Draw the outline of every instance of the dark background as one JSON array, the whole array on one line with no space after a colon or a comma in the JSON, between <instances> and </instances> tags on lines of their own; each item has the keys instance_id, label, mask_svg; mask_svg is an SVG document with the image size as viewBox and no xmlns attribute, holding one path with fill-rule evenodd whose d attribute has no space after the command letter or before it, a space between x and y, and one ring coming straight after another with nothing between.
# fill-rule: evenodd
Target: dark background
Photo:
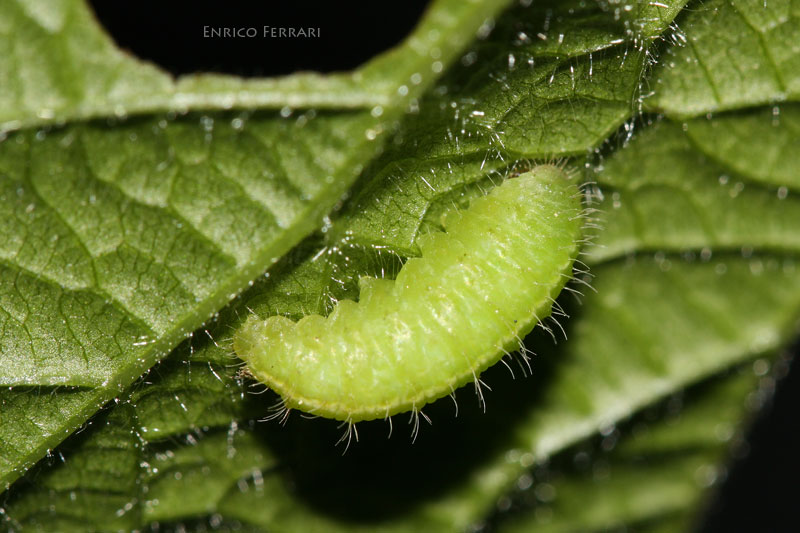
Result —
<instances>
[{"instance_id":1,"label":"dark background","mask_svg":"<svg viewBox=\"0 0 800 533\"><path fill-rule=\"evenodd\" d=\"M421 15L428 1L408 0L402 2L332 1L181 1L177 0L145 1L91 0L92 4L99 18L121 48L126 49L141 58L148 59L176 74L213 71L246 76L274 76L302 70L312 70L324 72L353 69L380 52L400 42L410 32ZM272 27L318 27L320 38L262 38L261 30L264 25ZM204 26L214 27L245 28L253 27L259 30L257 38L204 38Z\"/></svg>"},{"instance_id":2,"label":"dark background","mask_svg":"<svg viewBox=\"0 0 800 533\"><path fill-rule=\"evenodd\" d=\"M340 2L268 2L174 1L146 2L94 0L92 4L100 20L120 46L139 57L153 61L174 74L214 71L244 76L274 76L301 70L331 71L351 69L398 43L408 34L421 15L427 2L421 1L391 2L360 1ZM800 531L798 504L800 500L800 414L800 365L796 364L785 379L779 381L777 393L758 416L740 453L745 457L733 461L729 474L710 506L700 530L706 532L779 532ZM260 29L265 25L276 27L319 27L320 38L271 39L261 37ZM259 38L203 38L204 27L255 27L259 29Z\"/></svg>"},{"instance_id":3,"label":"dark background","mask_svg":"<svg viewBox=\"0 0 800 533\"><path fill-rule=\"evenodd\" d=\"M795 355L794 362L776 365L777 392L757 416L748 433L743 457L731 463L728 479L723 483L708 511L701 531L710 533L751 532L800 532L800 438L800 358L800 343L796 343L791 352Z\"/></svg>"}]
</instances>

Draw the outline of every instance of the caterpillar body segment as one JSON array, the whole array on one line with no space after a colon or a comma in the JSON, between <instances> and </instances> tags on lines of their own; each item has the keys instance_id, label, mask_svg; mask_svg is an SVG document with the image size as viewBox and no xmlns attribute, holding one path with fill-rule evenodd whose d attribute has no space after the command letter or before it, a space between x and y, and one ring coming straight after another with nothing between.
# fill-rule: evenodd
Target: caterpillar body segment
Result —
<instances>
[{"instance_id":1,"label":"caterpillar body segment","mask_svg":"<svg viewBox=\"0 0 800 533\"><path fill-rule=\"evenodd\" d=\"M360 278L360 302L341 300L328 317L308 315L296 323L279 315L263 321L252 315L234 338L235 351L246 361L251 374L281 395L287 408L349 422L381 418L405 411L415 411L461 386L475 381L480 373L519 346L519 341L542 319L549 315L553 301L571 276L573 262L578 252L583 224L579 190L562 169L545 164L495 187L489 194L473 201L468 209L448 214L442 221L446 231L428 234L418 239L422 257L408 259L395 280Z\"/></svg>"}]
</instances>

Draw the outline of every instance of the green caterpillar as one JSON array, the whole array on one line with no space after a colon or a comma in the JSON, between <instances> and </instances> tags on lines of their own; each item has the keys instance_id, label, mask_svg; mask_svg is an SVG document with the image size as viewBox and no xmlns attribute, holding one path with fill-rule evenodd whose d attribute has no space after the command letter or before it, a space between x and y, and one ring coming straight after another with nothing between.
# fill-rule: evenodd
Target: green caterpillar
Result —
<instances>
[{"instance_id":1,"label":"green caterpillar","mask_svg":"<svg viewBox=\"0 0 800 533\"><path fill-rule=\"evenodd\" d=\"M360 277L360 302L340 300L328 317L308 315L296 323L280 315L261 320L252 315L234 337L234 347L252 375L282 396L286 407L350 423L386 417L405 411L418 412L421 407L472 381L476 382L480 373L519 346L520 340L543 318L550 314L553 301L571 276L583 225L579 189L561 168L545 164L495 187L489 194L473 201L467 210L448 213L443 221L446 232L433 232L418 239L422 257L408 259L395 280Z\"/></svg>"}]
</instances>

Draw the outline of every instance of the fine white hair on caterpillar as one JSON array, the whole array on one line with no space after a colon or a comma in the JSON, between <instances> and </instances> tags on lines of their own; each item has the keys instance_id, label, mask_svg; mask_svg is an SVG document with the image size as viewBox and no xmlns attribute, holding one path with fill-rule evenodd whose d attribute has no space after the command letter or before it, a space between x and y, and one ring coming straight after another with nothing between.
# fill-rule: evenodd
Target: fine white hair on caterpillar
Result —
<instances>
[{"instance_id":1,"label":"fine white hair on caterpillar","mask_svg":"<svg viewBox=\"0 0 800 533\"><path fill-rule=\"evenodd\" d=\"M434 231L417 238L422 257L408 259L395 280L362 277L359 281L360 301L338 300L329 316L309 315L296 322L278 315L262 320L252 315L234 337L235 352L246 361L248 373L281 395L282 405L272 416L283 419L287 408L341 421L348 426L344 441L352 439L354 422L388 417L410 410L414 435L418 432L421 408L432 401L451 394L454 390L472 381L483 406L481 372L507 355L520 349L521 341L537 324L549 329L542 321L553 313L564 314L554 301L571 276L581 243L585 214L581 204L582 192L565 170L555 165L540 165L495 187L488 194L472 201L467 209L447 212L442 221L445 232ZM516 360L524 372L529 371L527 351Z\"/></svg>"}]
</instances>

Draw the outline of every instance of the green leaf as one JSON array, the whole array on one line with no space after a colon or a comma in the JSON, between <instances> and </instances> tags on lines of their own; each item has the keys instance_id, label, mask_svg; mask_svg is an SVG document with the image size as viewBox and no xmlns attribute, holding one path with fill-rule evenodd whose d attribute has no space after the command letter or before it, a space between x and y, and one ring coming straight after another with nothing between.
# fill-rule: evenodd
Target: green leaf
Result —
<instances>
[{"instance_id":1,"label":"green leaf","mask_svg":"<svg viewBox=\"0 0 800 533\"><path fill-rule=\"evenodd\" d=\"M735 373L692 388L677 401L676 397L634 418L622 427L608 430L594 440L558 455L545 465L534 470L531 476L520 478L522 488L502 504L520 509L504 520L502 514L496 530L504 533L531 531L550 532L627 530L647 532L661 526L666 531L690 531L695 517L688 511L700 498L708 497L708 489L724 476L718 465L723 459L741 421L749 412L743 399L757 387L758 376L747 365ZM680 403L687 405L681 410L674 407ZM664 418L654 420L656 412Z\"/></svg>"},{"instance_id":2,"label":"green leaf","mask_svg":"<svg viewBox=\"0 0 800 533\"><path fill-rule=\"evenodd\" d=\"M386 441L386 423L362 424L363 441L342 457L334 445L338 431L335 425L297 418L280 430L266 424L244 422L207 431L197 429L176 442L175 437L160 440L151 431L160 416L147 406L153 396L177 405L188 399L171 387L174 382L203 383L207 362L180 363L164 369L144 403L144 416L139 416L141 399L125 406L134 408L136 424L120 434L137 436L140 446L128 449L131 456L120 462L143 465L117 486L148 487L146 499L135 500L132 514L144 513L138 528L152 520L184 520L196 515L199 509L269 529L279 524L283 531L326 530L407 531L411 526L444 531L463 529L480 519L528 469L680 389L742 361L771 352L794 327L799 310L800 272L779 261L765 258L766 270L760 277L751 275L749 260L726 258L727 273L718 275L717 264L675 261L666 272L663 261L614 262L597 268L596 292L574 311L566 330L570 341L550 349L539 335L533 378L514 381L500 367L485 377L495 390L488 398L491 417L479 410L471 390L459 395L460 417L452 418L452 405L437 403L428 412L435 424L424 428L419 441L411 448L403 435ZM85 467L68 455L101 446L110 423L98 420L98 436L64 449L68 460L46 474L30 475L31 490L17 492L18 501L4 508L12 521L31 525L42 518L31 510L67 498L89 498L83 518L102 525L121 500L132 502L138 493L115 491L103 501L76 481L57 490L61 479L73 480ZM216 369L229 392L216 396L235 398L241 387L232 376ZM373 511L366 516L342 514L354 498ZM696 290L664 292L663 286L693 286ZM659 432L661 446L672 446L666 428ZM264 405L263 396L250 396L246 401ZM109 477L122 468L108 461ZM311 502L299 507L296 497ZM392 457L392 468L386 467L386 457ZM197 498L183 497L190 490ZM397 420L395 431L405 426ZM419 473L426 472L422 486ZM122 448L117 441L109 448ZM685 432L683 438L698 438Z\"/></svg>"},{"instance_id":3,"label":"green leaf","mask_svg":"<svg viewBox=\"0 0 800 533\"><path fill-rule=\"evenodd\" d=\"M372 123L367 113L321 116L313 121L250 117L245 126L204 116L205 132L193 121L142 120L116 127L92 124L40 135L17 134L8 139L1 152L4 233L2 274L6 279L4 343L11 348L1 358L0 383L7 385L65 385L99 387L114 379L126 384L151 365L155 357L208 317L268 264L273 262L317 224L355 174L359 158L371 151L363 133ZM363 139L360 150L353 150L354 140ZM253 153L264 154L257 160L248 156Z\"/></svg>"},{"instance_id":4,"label":"green leaf","mask_svg":"<svg viewBox=\"0 0 800 533\"><path fill-rule=\"evenodd\" d=\"M330 75L304 73L280 78L244 80L238 77L215 74L186 75L176 80L153 65L131 57L118 49L98 25L86 2L79 0L10 0L0 11L0 79L6 80L0 92L0 131L49 123L100 117L123 117L134 114L170 111L205 110L307 108L349 109L398 106L398 87L407 87L402 93L413 98L418 89L428 86L474 37L476 30L507 4L507 0L490 0L479 2L460 2L440 0L432 5L423 21L403 44L373 60L355 72Z\"/></svg>"},{"instance_id":5,"label":"green leaf","mask_svg":"<svg viewBox=\"0 0 800 533\"><path fill-rule=\"evenodd\" d=\"M577 42L566 40L558 56L549 43L577 23L605 21L613 43L626 37L626 25L596 6L579 8L564 4L556 16L550 7L513 10L502 19L489 40L480 43L464 57L482 59L478 70L471 63L451 71L434 91L421 100L418 112L405 119L385 153L367 168L349 200L327 229L321 243L308 242L305 258L290 277L304 280L291 291L282 285L267 297L248 305L261 314L283 314L293 317L324 310L331 302L345 297L356 298L356 281L361 274L390 275L399 268L401 258L418 255L415 236L439 225L441 214L490 188L520 158L547 158L556 154L587 153L635 112L629 103L637 92L646 54L627 41L613 45L593 35ZM519 33L527 35L547 26L547 36L520 40ZM513 54L507 53L508 39L515 45ZM580 95L583 90L593 93L584 100ZM264 299L267 309L258 307Z\"/></svg>"},{"instance_id":6,"label":"green leaf","mask_svg":"<svg viewBox=\"0 0 800 533\"><path fill-rule=\"evenodd\" d=\"M770 108L758 108L738 113L723 114L708 120L696 119L687 123L686 131L693 144L707 157L718 162L728 169L758 182L775 186L778 194L785 198L789 188L796 192L800 190L800 176L796 170L800 164L800 104L784 104ZM733 134L725 135L720 133L732 127Z\"/></svg>"},{"instance_id":7,"label":"green leaf","mask_svg":"<svg viewBox=\"0 0 800 533\"><path fill-rule=\"evenodd\" d=\"M92 389L68 394L67 407L42 394L42 409L34 409L29 432L7 424L1 429L3 477L7 478L37 458L152 365L317 225L357 174L362 160L377 148L364 134L376 122L367 112L356 112L285 121L282 117L256 116L246 119L218 116L175 120L141 119L112 128L101 124L76 125L51 133L17 133L0 145L0 165L4 232L0 246L2 287L2 341L0 382L13 389L4 390L4 405L23 405L13 397L31 386L72 386ZM24 420L26 411L17 414L3 406L7 416ZM268 155L252 161L243 149Z\"/></svg>"},{"instance_id":8,"label":"green leaf","mask_svg":"<svg viewBox=\"0 0 800 533\"><path fill-rule=\"evenodd\" d=\"M135 429L143 444L138 461L152 464L152 453L168 458L194 455L198 438L214 449L179 472L192 478L190 486L200 494L208 512L256 525L303 531L315 527L326 530L406 530L411 527L449 530L482 520L493 504L535 464L546 460L685 387L783 345L795 329L800 312L800 275L794 257L719 252L705 258L661 253L629 259L608 260L594 267L594 289L582 305L567 307L572 317L565 325L568 340L551 349L541 335L530 342L540 353L534 362L534 378L510 381L500 367L485 378L495 391L489 396L490 417L477 410L470 390L459 394L460 414L455 420L448 402L434 404L428 412L434 421L411 449L403 437L385 441L385 424L361 425L362 440L342 460L335 449L336 429L319 421L290 420L286 428L247 422L249 416L258 416L274 398L247 395L227 363L223 332L238 312L235 308L221 314L219 327L210 333L223 346L198 338L192 356L187 346L137 389L131 399L139 424ZM663 180L661 172L648 171L628 176L622 169L642 169L635 163L670 152L676 138L667 134L649 138L646 131L607 161L600 182ZM197 510L175 500L190 487L171 481L176 471L170 466L167 474L149 484L150 503L143 504L153 520L183 521L196 515ZM276 297L289 290L314 286L314 279L291 267L302 247L279 263L270 276L243 299L242 309L260 301L262 290ZM770 194L771 204L756 200L742 204L728 194L715 196L710 209L766 215L784 200ZM669 511L693 500L685 478L677 474L672 481L655 479L659 487L680 487ZM375 509L369 517L341 516L342 499L356 498ZM249 465L260 473L228 464L237 454L266 460ZM670 438L704 438L663 427L659 443ZM305 305L300 297L268 298L273 306ZM174 446L174 438L190 430L187 444ZM699 465L690 457L678 461L689 470ZM380 469L389 455L397 469ZM22 522L27 519L9 506L7 512ZM195 472L207 468L219 473L204 477ZM420 471L425 471L426 490L420 490ZM288 481L299 485L299 496L290 491ZM686 155L685 145L673 152L679 159ZM397 506L388 509L379 502L387 498ZM665 203L679 212L684 203ZM608 210L606 222L613 220L617 210ZM313 503L298 507L297 497ZM171 502L162 509L154 500ZM102 511L92 515L102 524ZM200 390L203 399L188 394ZM229 427L231 417L242 422ZM708 400L721 405L721 397Z\"/></svg>"},{"instance_id":9,"label":"green leaf","mask_svg":"<svg viewBox=\"0 0 800 533\"><path fill-rule=\"evenodd\" d=\"M485 525L529 527L529 516L496 516L509 497L526 499L513 491L542 475L543 464L551 460L557 500L551 503L551 526L601 529L621 524L652 531L684 528L701 493L694 484L696 473L713 472L720 455L708 420L724 417L725 435L738 418L749 377L719 379L732 367L775 353L795 336L800 318L800 276L797 253L797 184L792 171L793 105L729 113L679 124L646 116L634 122L640 88L656 90L648 105L660 110L668 74L675 77L667 92L680 101L702 100L703 84L681 86L682 70L665 60L647 69L648 56L685 52L657 39L685 4L589 3L575 1L515 7L498 20L489 38L483 37L420 98L402 101L410 106L380 157L358 159L365 167L348 200L323 229L286 254L251 288L140 380L119 395L118 404L101 413L7 492L0 511L8 527L66 531L171 527L298 531L454 531ZM232 329L249 313L299 315L325 311L333 298L355 297L355 279L364 274L392 276L405 258L416 255L415 236L437 226L441 214L466 203L507 173L523 170L531 163L516 160L544 158L565 156L571 169L586 165L587 194L599 202L597 243L586 250L594 279L580 306L567 295L559 301L572 318L560 320L568 339L554 347L543 331L526 340L537 352L531 378L511 380L502 367L487 371L489 414L481 413L470 390L458 392L459 416L446 401L425 409L434 422L411 447L402 418L394 418L394 436L387 441L388 424L359 424L360 439L343 458L334 445L341 431L325 421L291 417L284 426L260 421L276 398L238 377L228 344ZM7 481L110 397L108 389L36 386L0 391L3 419L18 422L0 432ZM101 127L110 134L106 156L130 149L122 140L131 128L157 125L157 117L126 123L117 138L114 126L86 123L47 133L38 142L32 132L21 132L0 145L4 173L26 165L9 144L19 137L32 146ZM632 415L631 432L647 419L649 433L621 441L610 454L589 457L594 468L617 464L605 485L557 463L612 436ZM710 50L726 37L728 20L694 4L677 18L690 43L706 39ZM47 272L80 282L81 255L53 265L64 253L14 255L37 269L36 283L48 283ZM98 164L85 154L83 166L100 176L110 172L119 194L128 196L156 182L136 183L135 161L152 153L152 149L130 158L130 167ZM683 418L649 422L649 408L693 385ZM213 171L230 178L242 167L256 176L266 162L247 160L233 143ZM172 299L154 311L138 303L127 304L135 326L156 312L170 317ZM772 101L775 97L765 85L753 85L736 108ZM273 115L247 117L240 134L268 124L289 124ZM196 187L188 213L209 212L202 202L221 198ZM167 126L204 136L200 117L189 116ZM304 128L357 114L332 110L310 119ZM184 144L189 165L204 153L198 141ZM239 116L215 114L211 145L216 145L219 125ZM68 144L41 165L58 164L75 149ZM761 146L765 159L757 163L744 147ZM677 116L708 112L708 101L700 111L663 110ZM173 216L169 203L145 206ZM52 233L38 231L30 237L45 243ZM75 370L74 379L94 379ZM137 142L151 138L137 130ZM238 216L221 207L220 216ZM230 245L224 232L219 247Z\"/></svg>"},{"instance_id":10,"label":"green leaf","mask_svg":"<svg viewBox=\"0 0 800 533\"><path fill-rule=\"evenodd\" d=\"M676 21L677 28L671 38L675 45L667 48L654 71L650 87L655 93L645 101L648 109L681 117L701 115L707 112L740 108L784 101L797 101L800 97L800 52L795 45L800 37L800 11L793 0L772 0L766 4L760 0L712 0L698 3L683 13Z\"/></svg>"},{"instance_id":11,"label":"green leaf","mask_svg":"<svg viewBox=\"0 0 800 533\"><path fill-rule=\"evenodd\" d=\"M440 2L407 43L370 64L357 78L381 77L382 88L410 84L384 108L297 112L225 113L182 117L150 116L124 121L74 123L54 130L24 131L7 136L0 146L3 235L0 246L2 345L0 378L4 416L21 422L0 427L0 480L7 485L168 352L316 227L374 156L405 106L436 78L426 73L409 81L403 77L431 67L431 50L452 39L454 45L438 52L439 70L458 53L460 48L502 3L468 4L449 11L450 2ZM21 98L40 111L50 105L40 98L53 98L60 107L42 120L63 120L107 114L111 107L130 104L130 111L161 109L166 104L136 100L159 93L138 76L150 71L115 50L90 20L84 3L64 1L49 12L44 4L7 4L0 13L6 23L17 22L22 38L1 40L16 52L3 57L11 97L0 109L13 109ZM26 62L23 70L12 66L17 53L35 54L42 60ZM118 99L110 103L94 97L97 90ZM99 107L81 111L84 102L99 102ZM27 85L39 75L50 81ZM117 81L126 89L118 94L112 89ZM20 126L29 119L21 105ZM97 55L83 54L85 46ZM385 76L389 70L401 78Z\"/></svg>"},{"instance_id":12,"label":"green leaf","mask_svg":"<svg viewBox=\"0 0 800 533\"><path fill-rule=\"evenodd\" d=\"M711 150L709 146L717 141L708 140L702 133L720 122L731 128L726 142L741 145L756 143L762 134L777 138L790 137L793 127L791 122L773 124L770 118L761 113L758 117L731 115L709 122L698 120L692 122L686 134L680 126L668 121L657 122L637 135L627 146L604 163L602 173L595 176L602 192L597 218L600 228L593 246L588 249L588 263L592 263L643 250L670 252L694 250L705 260L709 260L714 252L725 250L747 251L753 248L800 252L800 236L794 228L800 227L800 196L790 180L783 180L780 166L767 170L737 163L743 159L728 152Z\"/></svg>"}]
</instances>

